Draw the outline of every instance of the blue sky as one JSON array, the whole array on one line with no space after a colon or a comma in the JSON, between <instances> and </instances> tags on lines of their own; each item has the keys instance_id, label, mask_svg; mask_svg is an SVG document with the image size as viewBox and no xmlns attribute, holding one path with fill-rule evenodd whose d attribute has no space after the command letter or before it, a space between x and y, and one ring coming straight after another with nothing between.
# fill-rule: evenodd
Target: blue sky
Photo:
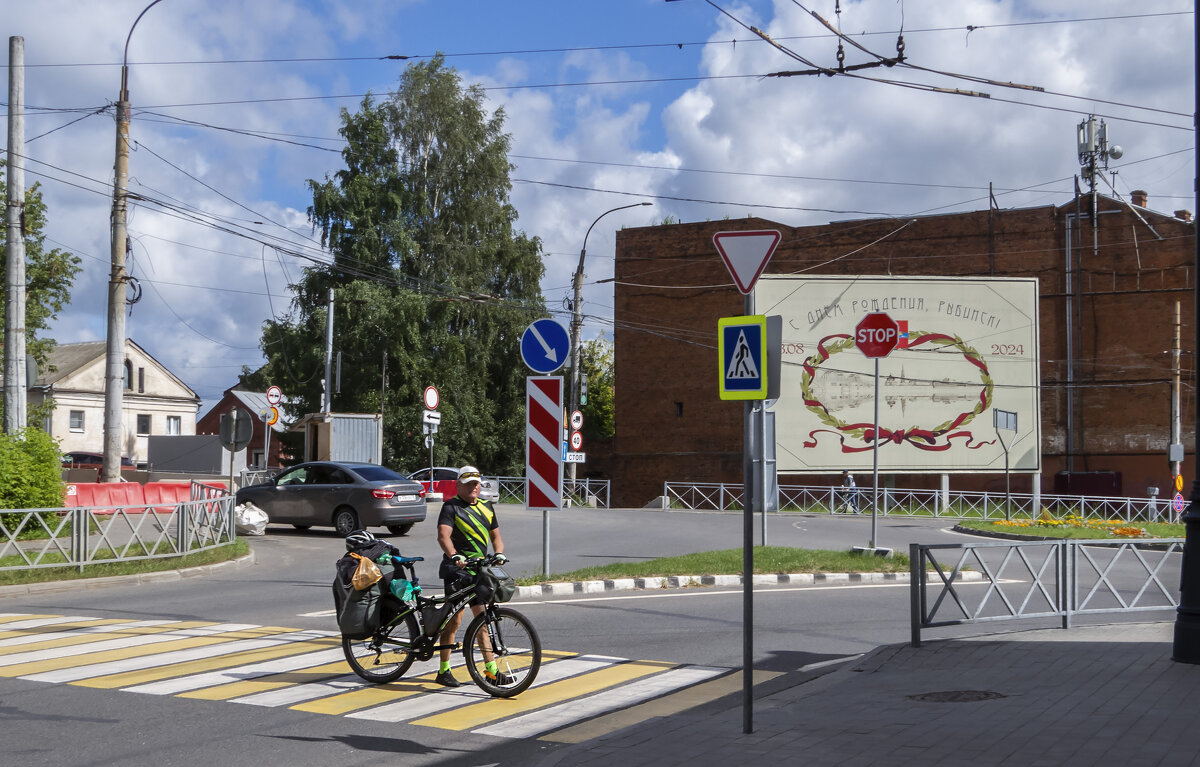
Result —
<instances>
[{"instance_id":1,"label":"blue sky","mask_svg":"<svg viewBox=\"0 0 1200 767\"><path fill-rule=\"evenodd\" d=\"M130 189L256 232L254 239L236 238L149 204L131 211L132 273L143 283L143 297L127 320L127 333L201 394L204 412L245 366L262 362L256 345L263 319L284 314L304 261L276 254L261 243L276 238L320 256L306 219L307 181L339 169L338 109L354 109L363 93L389 91L406 64L378 57L443 52L467 82L481 83L493 107L504 107L513 141L513 200L522 229L544 241L546 304L561 310L587 227L604 210L645 199L655 205L608 215L588 238L585 336L611 329L614 230L672 218L689 221L758 215L792 226L878 214L897 216L985 208L989 182L1002 208L1062 203L1070 198L1077 163L1074 126L1090 112L1103 115L1126 156L1113 164L1117 191L1146 190L1156 211L1194 208L1192 7L1177 0L1048 0L1029 2L914 0L842 0L839 27L857 42L884 56L893 55L902 24L908 62L934 70L1039 86L1040 93L903 68L867 70L868 77L986 93L990 98L934 93L868 79L817 77L763 78L768 73L808 67L746 31L753 24L801 57L825 67L836 64L837 41L807 11L839 24L834 2L665 0L460 0L259 0L249 4L207 0L161 0L140 21L130 43L130 89L134 115ZM81 255L85 268L53 334L61 343L103 338L114 132L111 104L117 97L122 48L133 21L150 0L42 0L5 9L3 33L25 37L28 182L39 181L49 206L51 244ZM663 273L664 284L686 284L687 274ZM847 45L847 64L868 60Z\"/></svg>"}]
</instances>

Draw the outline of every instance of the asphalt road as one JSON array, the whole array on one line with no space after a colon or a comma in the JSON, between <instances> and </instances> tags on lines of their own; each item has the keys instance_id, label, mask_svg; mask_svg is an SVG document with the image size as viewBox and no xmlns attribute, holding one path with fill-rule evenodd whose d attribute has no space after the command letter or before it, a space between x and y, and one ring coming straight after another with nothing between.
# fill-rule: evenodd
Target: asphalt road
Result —
<instances>
[{"instance_id":1,"label":"asphalt road","mask_svg":"<svg viewBox=\"0 0 1200 767\"><path fill-rule=\"evenodd\" d=\"M198 763L280 765L376 764L398 758L406 765L465 763L486 764L488 748L513 742L431 718L423 724L384 722L266 702L310 678L302 671L275 677L257 695L229 700L166 694L137 694L86 680L68 684L30 680L43 666L8 665L4 614L0 617L0 753L22 765L190 765ZM72 591L0 601L0 612L132 621L196 621L332 631L331 564L345 549L333 531L300 531L272 526L265 537L250 539L258 562L253 566L180 581L116 588ZM736 669L742 664L742 589L693 588L586 595L514 603L539 629L545 649L582 655L602 664L614 658L631 660L614 668L632 670L641 662L695 668ZM775 586L755 589L754 664L760 672L785 672L908 640L908 588L903 584L808 587ZM741 546L742 518L737 513L568 510L549 516L550 570L559 573L589 565ZM870 532L870 517L780 514L767 520L769 544L837 549L865 544ZM544 514L506 505L499 510L507 551L519 573L541 571ZM905 550L909 542L946 543L973 539L951 531L949 520L882 519L879 528L879 545ZM420 572L436 584L437 551L431 518L407 536L391 538L406 555L427 557ZM337 685L348 670L337 660L326 674ZM77 661L57 661L57 668L89 663L102 656L80 655ZM553 745L527 740L527 754ZM517 701L538 705L528 692ZM450 700L435 690L436 700Z\"/></svg>"}]
</instances>

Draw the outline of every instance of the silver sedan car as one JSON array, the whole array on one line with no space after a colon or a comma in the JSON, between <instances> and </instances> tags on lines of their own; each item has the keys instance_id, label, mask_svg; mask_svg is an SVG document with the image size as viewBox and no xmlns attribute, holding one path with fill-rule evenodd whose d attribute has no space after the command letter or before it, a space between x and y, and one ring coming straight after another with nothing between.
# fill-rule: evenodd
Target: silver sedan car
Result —
<instances>
[{"instance_id":1,"label":"silver sedan car","mask_svg":"<svg viewBox=\"0 0 1200 767\"><path fill-rule=\"evenodd\" d=\"M342 536L354 530L382 526L395 535L403 535L426 517L425 491L421 485L385 467L373 464L346 462L308 462L285 470L268 482L243 488L236 493L236 504L250 502L262 509L271 522L289 524L301 530L314 526L331 526Z\"/></svg>"}]
</instances>

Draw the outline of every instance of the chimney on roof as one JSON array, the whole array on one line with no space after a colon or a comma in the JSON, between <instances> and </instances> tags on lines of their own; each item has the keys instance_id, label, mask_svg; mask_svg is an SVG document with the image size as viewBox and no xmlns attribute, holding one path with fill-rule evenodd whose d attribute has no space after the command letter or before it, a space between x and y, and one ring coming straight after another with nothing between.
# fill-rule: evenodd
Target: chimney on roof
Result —
<instances>
[{"instance_id":1,"label":"chimney on roof","mask_svg":"<svg viewBox=\"0 0 1200 767\"><path fill-rule=\"evenodd\" d=\"M1133 205L1144 208L1147 207L1148 199L1147 191L1142 190L1134 190L1131 194L1131 201Z\"/></svg>"},{"instance_id":2,"label":"chimney on roof","mask_svg":"<svg viewBox=\"0 0 1200 767\"><path fill-rule=\"evenodd\" d=\"M1189 222L1192 220L1192 216L1191 212L1185 209L1183 209L1174 211L1174 216L1184 222Z\"/></svg>"}]
</instances>

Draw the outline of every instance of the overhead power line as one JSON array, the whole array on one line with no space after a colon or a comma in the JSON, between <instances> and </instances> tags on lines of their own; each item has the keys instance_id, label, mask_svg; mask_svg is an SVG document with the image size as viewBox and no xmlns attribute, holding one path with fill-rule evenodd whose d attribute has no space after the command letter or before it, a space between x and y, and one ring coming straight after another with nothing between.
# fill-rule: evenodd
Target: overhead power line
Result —
<instances>
[{"instance_id":1,"label":"overhead power line","mask_svg":"<svg viewBox=\"0 0 1200 767\"><path fill-rule=\"evenodd\" d=\"M681 49L694 47L733 46L764 42L756 36L726 40L708 40L669 42L629 43L564 47L548 47L409 54L380 54L368 56L298 57L247 58L237 59L194 59L138 61L137 66L194 66L299 63L380 62L430 59L437 55L448 58L502 57L547 54L563 54L628 50ZM972 33L983 30L1157 18L1192 15L1192 10L1026 21L903 29L905 35L954 32ZM120 67L122 61L106 62L65 62L25 63L25 69L49 68ZM777 35L776 40L786 42L829 38L829 34ZM900 30L856 32L852 37L895 36ZM0 68L7 68L7 62L0 64Z\"/></svg>"}]
</instances>

